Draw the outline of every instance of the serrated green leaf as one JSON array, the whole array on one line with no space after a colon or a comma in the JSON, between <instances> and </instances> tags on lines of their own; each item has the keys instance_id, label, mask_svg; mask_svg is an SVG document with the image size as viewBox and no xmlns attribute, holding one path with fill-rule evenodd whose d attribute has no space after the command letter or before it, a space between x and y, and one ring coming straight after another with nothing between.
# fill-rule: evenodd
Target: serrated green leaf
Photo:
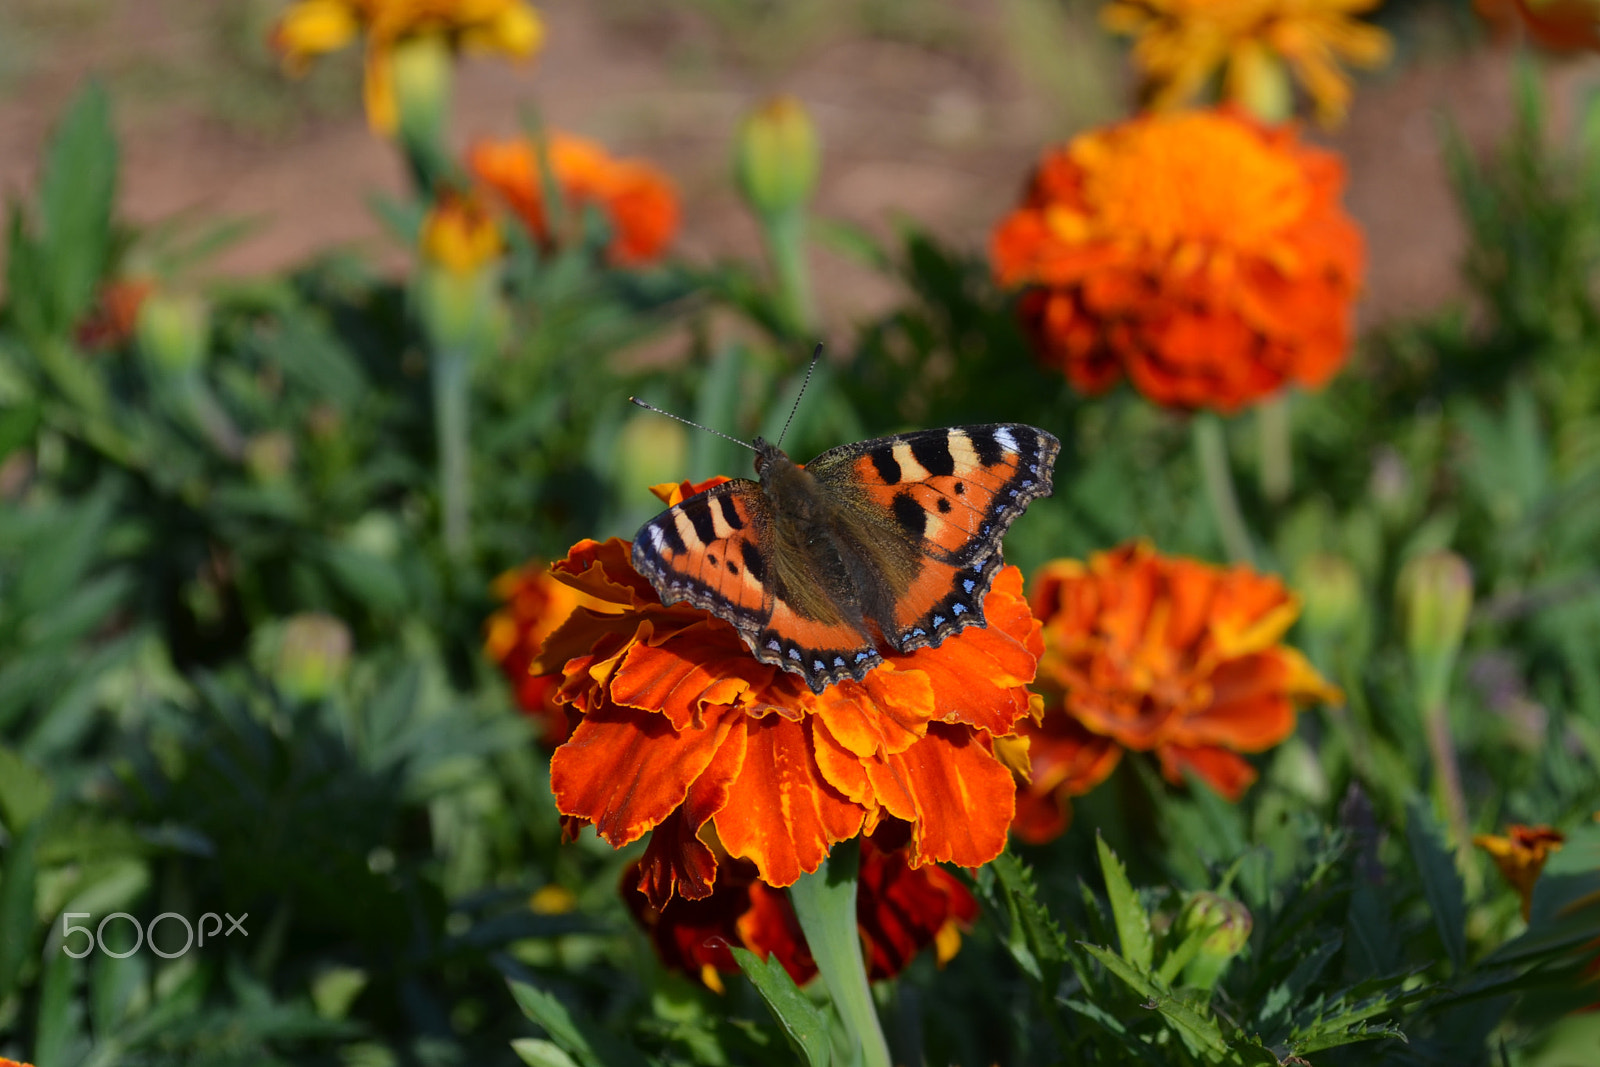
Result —
<instances>
[{"instance_id":1,"label":"serrated green leaf","mask_svg":"<svg viewBox=\"0 0 1600 1067\"><path fill-rule=\"evenodd\" d=\"M1097 833L1096 840L1098 854L1123 958L1142 971L1149 971L1153 961L1153 943L1148 916L1120 861L1101 837Z\"/></svg>"},{"instance_id":2,"label":"serrated green leaf","mask_svg":"<svg viewBox=\"0 0 1600 1067\"><path fill-rule=\"evenodd\" d=\"M591 1021L577 1017L554 996L525 983L512 981L511 986L514 998L526 1016L543 1028L558 1047L575 1058L582 1067L645 1067L651 1062L642 1053Z\"/></svg>"},{"instance_id":3,"label":"serrated green leaf","mask_svg":"<svg viewBox=\"0 0 1600 1067\"><path fill-rule=\"evenodd\" d=\"M1060 969L1068 954L1066 939L1052 916L1040 901L1031 870L1012 853L1007 850L984 868L1001 890L998 901L991 896L991 904L1006 911L1011 920L1005 941L1007 949L1018 964L1050 996L1054 996Z\"/></svg>"},{"instance_id":4,"label":"serrated green leaf","mask_svg":"<svg viewBox=\"0 0 1600 1067\"><path fill-rule=\"evenodd\" d=\"M1459 973L1466 964L1466 910L1464 886L1453 857L1445 848L1427 805L1414 798L1408 805L1406 832L1409 848L1437 929L1455 972Z\"/></svg>"},{"instance_id":5,"label":"serrated green leaf","mask_svg":"<svg viewBox=\"0 0 1600 1067\"><path fill-rule=\"evenodd\" d=\"M41 242L50 276L53 301L53 329L64 332L90 308L107 265L110 247L110 223L116 184L117 146L111 129L107 94L97 82L91 82L77 95L50 138L40 179Z\"/></svg>"},{"instance_id":6,"label":"serrated green leaf","mask_svg":"<svg viewBox=\"0 0 1600 1067\"><path fill-rule=\"evenodd\" d=\"M830 1039L827 1016L807 999L794 983L773 952L764 962L747 949L731 948L732 953L741 970L757 989L799 1056L813 1067L828 1067L830 1059Z\"/></svg>"},{"instance_id":7,"label":"serrated green leaf","mask_svg":"<svg viewBox=\"0 0 1600 1067\"><path fill-rule=\"evenodd\" d=\"M1160 1013L1192 1047L1203 1053L1219 1058L1228 1051L1228 1045L1215 1021L1204 1015L1163 987L1147 969L1135 967L1122 957L1104 947L1080 943L1085 950L1125 984L1145 999L1148 1006Z\"/></svg>"}]
</instances>

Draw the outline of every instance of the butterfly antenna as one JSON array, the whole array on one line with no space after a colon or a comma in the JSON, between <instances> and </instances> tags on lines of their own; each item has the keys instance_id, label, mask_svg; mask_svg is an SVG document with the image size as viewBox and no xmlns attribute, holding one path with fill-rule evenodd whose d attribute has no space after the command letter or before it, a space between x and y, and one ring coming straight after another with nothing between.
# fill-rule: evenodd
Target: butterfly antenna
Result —
<instances>
[{"instance_id":1,"label":"butterfly antenna","mask_svg":"<svg viewBox=\"0 0 1600 1067\"><path fill-rule=\"evenodd\" d=\"M795 400L778 440L778 446L781 447L782 441L798 408L800 400L803 395L823 350L823 343L819 342L816 347L810 362L800 391Z\"/></svg>"},{"instance_id":2,"label":"butterfly antenna","mask_svg":"<svg viewBox=\"0 0 1600 1067\"><path fill-rule=\"evenodd\" d=\"M629 401L637 406L649 411L666 416L687 425L730 441L752 451L757 451L754 446L746 442L702 425L654 406L634 396L629 396Z\"/></svg>"}]
</instances>

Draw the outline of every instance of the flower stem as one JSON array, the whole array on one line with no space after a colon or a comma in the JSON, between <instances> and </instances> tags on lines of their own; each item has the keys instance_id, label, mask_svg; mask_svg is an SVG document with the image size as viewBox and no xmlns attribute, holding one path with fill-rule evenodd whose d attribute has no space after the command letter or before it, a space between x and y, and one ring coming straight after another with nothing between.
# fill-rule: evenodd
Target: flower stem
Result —
<instances>
[{"instance_id":1,"label":"flower stem","mask_svg":"<svg viewBox=\"0 0 1600 1067\"><path fill-rule=\"evenodd\" d=\"M803 876L790 888L790 897L808 944L836 1008L860 1054L861 1067L891 1067L892 1062L870 993L862 951L856 910L859 845L855 839L839 843L817 871Z\"/></svg>"},{"instance_id":2,"label":"flower stem","mask_svg":"<svg viewBox=\"0 0 1600 1067\"><path fill-rule=\"evenodd\" d=\"M1259 477L1262 495L1269 503L1280 504L1288 498L1293 489L1293 460L1292 443L1291 394L1286 390L1258 405L1256 415L1259 433L1260 455Z\"/></svg>"},{"instance_id":3,"label":"flower stem","mask_svg":"<svg viewBox=\"0 0 1600 1067\"><path fill-rule=\"evenodd\" d=\"M458 561L466 556L470 543L470 471L468 441L471 355L461 349L445 348L435 351L432 363L432 375L435 427L437 437L443 536L447 554Z\"/></svg>"},{"instance_id":4,"label":"flower stem","mask_svg":"<svg viewBox=\"0 0 1600 1067\"><path fill-rule=\"evenodd\" d=\"M1435 798L1446 818L1454 841L1458 867L1470 883L1476 883L1476 866L1473 862L1470 822L1449 722L1447 704L1442 701L1425 705L1423 712L1424 732L1433 767L1433 782ZM1477 884L1468 884L1469 891L1476 893Z\"/></svg>"},{"instance_id":5,"label":"flower stem","mask_svg":"<svg viewBox=\"0 0 1600 1067\"><path fill-rule=\"evenodd\" d=\"M1254 564L1254 553L1249 534L1239 506L1232 479L1222 421L1214 413L1202 411L1195 414L1192 420L1192 432L1195 451L1207 497L1220 538L1229 557L1234 563Z\"/></svg>"},{"instance_id":6,"label":"flower stem","mask_svg":"<svg viewBox=\"0 0 1600 1067\"><path fill-rule=\"evenodd\" d=\"M808 336L815 332L816 312L807 257L806 216L802 207L763 216L762 220L766 243L776 283L779 310L787 327L799 336Z\"/></svg>"}]
</instances>

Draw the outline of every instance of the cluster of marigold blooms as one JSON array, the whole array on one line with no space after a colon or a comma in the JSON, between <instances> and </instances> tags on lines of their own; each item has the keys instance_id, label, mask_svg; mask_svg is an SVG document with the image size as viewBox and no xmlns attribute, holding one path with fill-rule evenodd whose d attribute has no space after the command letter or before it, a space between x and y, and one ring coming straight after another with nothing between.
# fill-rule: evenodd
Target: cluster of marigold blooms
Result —
<instances>
[{"instance_id":1,"label":"cluster of marigold blooms","mask_svg":"<svg viewBox=\"0 0 1600 1067\"><path fill-rule=\"evenodd\" d=\"M731 624L688 605L663 606L651 585L633 569L626 541L581 542L551 568L530 565L502 576L495 587L505 606L487 622L487 647L552 745L551 784L570 833L587 824L617 848L651 833L644 857L627 873L623 893L667 961L717 986L716 972L734 969L729 944L777 956L798 982L814 973L783 888L817 866L839 840L864 839L857 914L875 978L893 974L928 943L946 960L977 911L971 896L938 862L976 867L999 855L1008 833L1043 844L1067 828L1070 801L1107 777L1124 751L1152 751L1170 782L1191 773L1233 798L1255 777L1242 753L1265 751L1292 733L1298 705L1338 697L1299 654L1280 644L1299 607L1278 579L1158 554L1145 542L1043 568L1025 599L1018 569L1003 569L984 603L987 627L966 629L937 647L890 657L860 683L848 679L814 695L797 676L757 661ZM724 480L654 487L668 506Z\"/></svg>"}]
</instances>

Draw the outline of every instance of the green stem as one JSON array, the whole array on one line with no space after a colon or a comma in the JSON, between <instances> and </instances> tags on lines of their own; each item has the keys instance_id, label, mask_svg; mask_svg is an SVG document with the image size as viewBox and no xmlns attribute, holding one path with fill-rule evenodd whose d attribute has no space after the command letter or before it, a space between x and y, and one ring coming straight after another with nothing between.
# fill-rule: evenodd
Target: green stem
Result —
<instances>
[{"instance_id":1,"label":"green stem","mask_svg":"<svg viewBox=\"0 0 1600 1067\"><path fill-rule=\"evenodd\" d=\"M1257 411L1260 451L1259 475L1262 495L1269 503L1280 504L1288 498L1293 489L1293 460L1292 443L1291 394L1286 390L1258 404Z\"/></svg>"},{"instance_id":2,"label":"green stem","mask_svg":"<svg viewBox=\"0 0 1600 1067\"><path fill-rule=\"evenodd\" d=\"M469 395L471 360L468 352L447 348L436 351L432 363L432 374L435 426L438 444L440 491L444 541L447 554L458 561L466 556L470 545L470 470L468 441L469 425Z\"/></svg>"},{"instance_id":3,"label":"green stem","mask_svg":"<svg viewBox=\"0 0 1600 1067\"><path fill-rule=\"evenodd\" d=\"M1475 895L1478 890L1476 865L1473 861L1471 842L1470 821L1448 718L1448 705L1441 701L1425 705L1423 712L1424 731L1433 767L1433 782L1435 798L1445 816L1454 840L1458 866L1468 883L1467 890Z\"/></svg>"},{"instance_id":4,"label":"green stem","mask_svg":"<svg viewBox=\"0 0 1600 1067\"><path fill-rule=\"evenodd\" d=\"M859 845L855 839L838 844L816 872L802 876L790 889L790 896L809 947L834 1004L860 1054L861 1067L891 1067L892 1062L870 993L861 944L856 910Z\"/></svg>"},{"instance_id":5,"label":"green stem","mask_svg":"<svg viewBox=\"0 0 1600 1067\"><path fill-rule=\"evenodd\" d=\"M797 208L763 217L764 236L776 283L778 304L786 326L797 336L809 337L816 331L816 312L807 257L806 217L803 209Z\"/></svg>"},{"instance_id":6,"label":"green stem","mask_svg":"<svg viewBox=\"0 0 1600 1067\"><path fill-rule=\"evenodd\" d=\"M1195 451L1209 505L1220 537L1231 561L1254 565L1254 551L1238 502L1233 483L1222 422L1214 413L1201 411L1192 418L1192 432Z\"/></svg>"}]
</instances>

